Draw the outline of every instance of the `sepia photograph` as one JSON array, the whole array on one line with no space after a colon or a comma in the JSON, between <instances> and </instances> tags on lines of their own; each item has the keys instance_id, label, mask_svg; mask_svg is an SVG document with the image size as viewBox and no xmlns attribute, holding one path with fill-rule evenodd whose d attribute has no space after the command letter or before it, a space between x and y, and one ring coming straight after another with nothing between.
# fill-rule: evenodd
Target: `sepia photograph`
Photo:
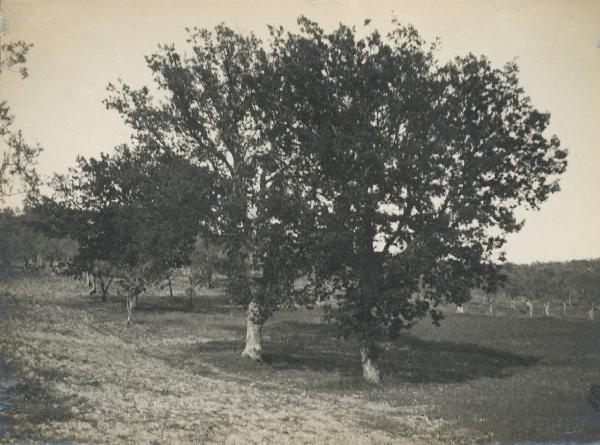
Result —
<instances>
[{"instance_id":1,"label":"sepia photograph","mask_svg":"<svg viewBox=\"0 0 600 445\"><path fill-rule=\"evenodd\" d=\"M453 444L600 444L600 0L0 0L0 444L226 444L438 445Z\"/></svg>"}]
</instances>

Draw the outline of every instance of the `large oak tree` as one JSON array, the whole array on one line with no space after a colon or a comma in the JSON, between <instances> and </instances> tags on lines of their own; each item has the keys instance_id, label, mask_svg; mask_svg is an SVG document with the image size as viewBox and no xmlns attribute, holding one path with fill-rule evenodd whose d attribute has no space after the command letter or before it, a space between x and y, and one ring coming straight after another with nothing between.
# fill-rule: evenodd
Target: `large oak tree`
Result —
<instances>
[{"instance_id":1,"label":"large oak tree","mask_svg":"<svg viewBox=\"0 0 600 445\"><path fill-rule=\"evenodd\" d=\"M317 24L301 17L301 32L283 36L275 43L287 66L284 101L288 100L279 117L293 130L293 137L302 142L304 156L297 160L296 180L302 184L317 217L312 248L314 271L311 277L314 289L322 296L333 299L328 316L337 322L343 335L360 338L364 378L379 383L380 375L376 360L381 340L392 338L428 313L436 324L443 317L437 306L442 301L462 303L470 288L481 286L492 292L498 283L497 262L503 259L502 249L506 233L517 231L522 225L514 213L521 206L535 209L552 193L558 191L558 176L566 169L566 151L560 148L558 138L545 135L550 116L535 109L519 84L517 66L512 62L498 69L486 58L468 54L441 65L436 59L435 45L428 46L414 28L394 23L393 30L384 36L367 26L359 31L343 25L327 34Z\"/></svg>"},{"instance_id":2,"label":"large oak tree","mask_svg":"<svg viewBox=\"0 0 600 445\"><path fill-rule=\"evenodd\" d=\"M297 236L302 218L302 205L287 174L288 148L295 148L276 136L280 128L273 125L269 117L281 83L274 70L271 57L254 36L242 36L221 24L212 32L201 29L188 30L191 53L178 52L173 45L161 45L156 53L145 58L154 76L156 90L153 95L147 87L135 89L124 83L108 86L112 96L106 101L107 106L118 111L133 131L133 137L141 146L150 144L165 147L205 166L217 175L221 191L214 234L226 252L227 292L248 310L246 344L243 355L255 359L262 358L262 326L276 308L288 302L295 295L294 282L303 270L301 238Z\"/></svg>"}]
</instances>

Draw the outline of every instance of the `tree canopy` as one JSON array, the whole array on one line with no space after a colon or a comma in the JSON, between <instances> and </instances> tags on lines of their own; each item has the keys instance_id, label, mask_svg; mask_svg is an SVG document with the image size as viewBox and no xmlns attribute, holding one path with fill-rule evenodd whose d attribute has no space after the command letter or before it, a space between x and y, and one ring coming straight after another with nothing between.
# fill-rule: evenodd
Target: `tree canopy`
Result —
<instances>
[{"instance_id":1,"label":"tree canopy","mask_svg":"<svg viewBox=\"0 0 600 445\"><path fill-rule=\"evenodd\" d=\"M394 29L384 37L374 29L361 38L355 28L342 26L327 34L317 24L301 17L301 32L277 42L288 63L286 123L302 143L303 156L297 171L317 216L313 282L316 291L336 299L328 314L339 323L343 336L357 335L363 343L364 371L379 380L369 356L375 356L377 339L392 338L429 312L435 323L442 317L436 306L441 301L463 302L466 290L481 285L492 291L498 284L497 262L502 259L505 234L519 230L522 225L514 213L520 205L536 209L550 194L559 190L558 177L566 168L566 151L560 148L559 139L545 135L550 115L537 111L519 84L517 67L513 62L496 69L487 58L469 54L441 65L435 58L435 45L427 45L414 28L394 23Z\"/></svg>"},{"instance_id":2,"label":"tree canopy","mask_svg":"<svg viewBox=\"0 0 600 445\"><path fill-rule=\"evenodd\" d=\"M565 262L556 262L523 264L507 264L502 267L502 274L506 277L503 286L508 294L515 297L525 297L542 301L564 302L568 301L594 305L600 304L600 260L576 260Z\"/></svg>"},{"instance_id":3,"label":"tree canopy","mask_svg":"<svg viewBox=\"0 0 600 445\"><path fill-rule=\"evenodd\" d=\"M154 207L141 186L141 195L131 193L130 183L148 183L126 169L143 163L146 156L152 166L149 177L163 177L159 165L177 165L177 176L186 183L186 191L198 189L202 200L182 192L175 210L166 201L150 214L181 210L201 219L221 246L224 246L228 293L248 307L245 356L260 359L262 354L261 327L275 309L293 301L308 301L310 298L328 299L328 317L339 324L341 335L359 337L365 377L376 383L380 376L375 362L379 341L394 338L428 313L436 324L443 318L438 306L443 301L463 303L474 286L493 293L501 280L497 264L505 259L502 250L508 233L518 231L523 225L514 212L520 207L537 209L549 195L559 190L558 179L565 170L567 154L556 136L546 135L550 115L536 110L519 83L516 63L495 67L486 57L467 54L442 64L436 58L436 44L428 45L414 28L393 22L392 30L383 36L366 22L363 30L342 25L328 34L316 23L301 16L299 32L286 32L283 28L271 28L267 45L260 42L253 34L245 37L220 24L214 31L193 28L188 31L189 53L161 44L156 52L145 58L155 82L154 88L110 84L106 107L116 110L131 128L134 151L123 149L115 158L80 161L79 172L63 183L63 194L82 222L90 246L97 256L105 245L144 246L144 253L161 244L150 240L179 221L165 219L160 226L144 215ZM112 258L128 264L141 262L128 248ZM179 233L165 244L175 247L180 233L191 247L193 230ZM310 294L298 292L298 278L308 276ZM148 227L144 235L136 234L135 227ZM117 237L93 241L98 234ZM135 154L135 162L127 164L128 156Z\"/></svg>"},{"instance_id":4,"label":"tree canopy","mask_svg":"<svg viewBox=\"0 0 600 445\"><path fill-rule=\"evenodd\" d=\"M166 148L208 168L216 176L220 194L214 229L226 253L227 290L231 297L248 306L248 334L245 355L259 360L262 354L261 331L262 325L276 308L294 298L294 280L302 273L303 264L298 233L303 214L303 203L297 197L286 166L291 155L286 146L277 142L277 129L269 125L276 95L271 92L282 81L274 76L272 59L254 36L241 36L226 26L218 25L213 32L201 29L188 29L191 54L178 52L173 45L160 45L158 51L145 59L154 76L156 91L153 95L148 87L134 89L127 84L109 85L110 96L106 101L107 107L118 111L133 131L133 138L141 146L157 146Z\"/></svg>"},{"instance_id":5,"label":"tree canopy","mask_svg":"<svg viewBox=\"0 0 600 445\"><path fill-rule=\"evenodd\" d=\"M39 196L35 208L40 217L41 227L44 231L76 240L79 247L71 271L76 274L85 271L145 281L153 281L161 277L170 269L188 263L195 236L209 230L204 221L211 221L218 190L213 183L213 176L207 168L192 164L182 157L170 152L140 150L122 146L112 155L103 154L98 158L78 158L78 166L67 175L57 175L54 180L54 197Z\"/></svg>"}]
</instances>

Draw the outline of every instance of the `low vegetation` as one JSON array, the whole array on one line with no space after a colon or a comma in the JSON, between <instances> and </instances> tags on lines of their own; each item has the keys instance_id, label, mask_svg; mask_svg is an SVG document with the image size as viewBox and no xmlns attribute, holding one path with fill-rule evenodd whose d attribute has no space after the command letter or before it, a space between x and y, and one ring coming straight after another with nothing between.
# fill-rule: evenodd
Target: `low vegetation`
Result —
<instances>
[{"instance_id":1,"label":"low vegetation","mask_svg":"<svg viewBox=\"0 0 600 445\"><path fill-rule=\"evenodd\" d=\"M3 281L0 289L5 317L0 320L1 346L5 361L13 371L13 406L3 413L9 425L0 442L149 443L275 443L285 439L286 443L399 443L447 443L593 440L600 434L600 415L585 399L592 385L597 382L599 323L586 320L583 307L569 319L537 317L530 321L523 306L515 313L499 302L495 316L484 315L488 305L468 304L464 315L450 314L439 329L424 321L387 346L381 362L383 384L372 386L363 381L356 343L339 339L334 326L323 322L320 308L279 311L263 331L267 342L263 363L242 359L245 308L229 304L221 289L200 289L191 306L185 293L186 277L180 274L173 278L173 299L156 287L140 299L133 326L124 324L124 298L110 296L107 303L89 295L84 281L26 273Z\"/></svg>"}]
</instances>

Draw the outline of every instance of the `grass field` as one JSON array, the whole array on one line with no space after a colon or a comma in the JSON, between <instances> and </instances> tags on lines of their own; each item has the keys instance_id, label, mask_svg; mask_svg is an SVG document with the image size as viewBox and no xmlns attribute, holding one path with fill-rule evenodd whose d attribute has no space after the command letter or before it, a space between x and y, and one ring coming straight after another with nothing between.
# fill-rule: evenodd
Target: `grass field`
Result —
<instances>
[{"instance_id":1,"label":"grass field","mask_svg":"<svg viewBox=\"0 0 600 445\"><path fill-rule=\"evenodd\" d=\"M512 314L488 316L469 306L467 315L450 314L438 329L425 320L390 346L382 359L384 383L380 388L363 384L357 344L337 339L335 328L322 322L320 309L278 312L265 326L265 362L255 363L241 358L245 320L243 308L229 305L218 291L204 292L189 306L184 297L170 298L157 289L141 299L132 326L126 327L124 301L113 296L106 304L86 295L84 284L64 277L17 275L0 283L1 304L0 335L1 355L12 375L3 392L12 405L2 405L6 432L0 438L1 443L136 443L157 444L180 443L385 443L402 444L457 443L582 443L600 440L600 416L585 399L592 384L600 382L600 322L582 319L529 318Z\"/></svg>"}]
</instances>

